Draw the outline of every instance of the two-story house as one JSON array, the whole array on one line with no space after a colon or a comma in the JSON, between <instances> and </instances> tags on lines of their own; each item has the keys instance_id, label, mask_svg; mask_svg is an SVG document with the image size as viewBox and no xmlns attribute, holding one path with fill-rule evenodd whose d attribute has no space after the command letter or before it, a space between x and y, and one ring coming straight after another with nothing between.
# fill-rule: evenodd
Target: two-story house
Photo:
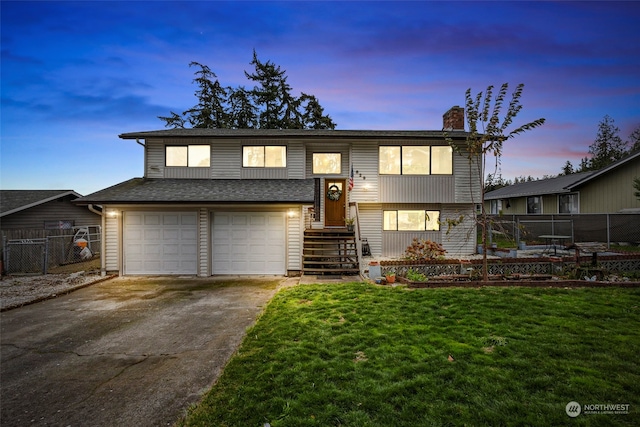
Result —
<instances>
[{"instance_id":1,"label":"two-story house","mask_svg":"<svg viewBox=\"0 0 640 427\"><path fill-rule=\"evenodd\" d=\"M78 203L102 205L104 240L102 255L102 270L128 275L143 274L173 274L206 276L224 274L298 274L331 265L332 255L341 257L343 269L358 271L364 238L373 257L400 257L414 237L440 242L450 254L469 254L475 251L475 205L480 199L478 178L470 175L469 159L455 152L444 139L442 130L418 131L172 129L121 134L121 138L135 141L144 146L144 177L132 179L81 198ZM455 106L444 115L444 126L454 143L465 149L464 110ZM347 239L331 249L321 245L325 230ZM447 226L447 218L458 220L462 216L466 219L453 229ZM355 231L346 231L345 220L354 218Z\"/></svg>"}]
</instances>

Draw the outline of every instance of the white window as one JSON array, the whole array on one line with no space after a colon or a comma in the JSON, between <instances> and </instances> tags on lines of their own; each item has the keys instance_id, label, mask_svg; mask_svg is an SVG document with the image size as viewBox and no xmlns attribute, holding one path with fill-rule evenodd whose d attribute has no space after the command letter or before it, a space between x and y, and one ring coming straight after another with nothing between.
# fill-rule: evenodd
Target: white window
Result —
<instances>
[{"instance_id":1,"label":"white window","mask_svg":"<svg viewBox=\"0 0 640 427\"><path fill-rule=\"evenodd\" d=\"M428 146L402 146L402 175L428 175L430 171L430 150Z\"/></svg>"},{"instance_id":2,"label":"white window","mask_svg":"<svg viewBox=\"0 0 640 427\"><path fill-rule=\"evenodd\" d=\"M447 174L451 175L453 173L452 158L452 148L448 146L379 146L379 173L383 175L416 175Z\"/></svg>"},{"instance_id":3,"label":"white window","mask_svg":"<svg viewBox=\"0 0 640 427\"><path fill-rule=\"evenodd\" d=\"M388 231L436 231L440 229L439 217L440 211L412 210L385 210L383 213L383 230Z\"/></svg>"},{"instance_id":4,"label":"white window","mask_svg":"<svg viewBox=\"0 0 640 427\"><path fill-rule=\"evenodd\" d=\"M431 174L440 174L449 175L453 174L453 152L452 147L448 146L431 146Z\"/></svg>"},{"instance_id":5,"label":"white window","mask_svg":"<svg viewBox=\"0 0 640 427\"><path fill-rule=\"evenodd\" d=\"M166 166L185 167L210 167L210 145L188 145L186 146L166 146L165 152L166 156Z\"/></svg>"},{"instance_id":6,"label":"white window","mask_svg":"<svg viewBox=\"0 0 640 427\"><path fill-rule=\"evenodd\" d=\"M498 199L499 200L491 200L490 203L490 213L493 214L500 214L502 211L502 200Z\"/></svg>"},{"instance_id":7,"label":"white window","mask_svg":"<svg viewBox=\"0 0 640 427\"><path fill-rule=\"evenodd\" d=\"M341 153L313 153L313 174L341 174Z\"/></svg>"},{"instance_id":8,"label":"white window","mask_svg":"<svg viewBox=\"0 0 640 427\"><path fill-rule=\"evenodd\" d=\"M379 149L379 173L382 174L398 175L401 174L401 156L400 152L401 148L398 146L380 146Z\"/></svg>"},{"instance_id":9,"label":"white window","mask_svg":"<svg viewBox=\"0 0 640 427\"><path fill-rule=\"evenodd\" d=\"M578 193L572 193L568 194L558 195L558 201L559 207L558 212L560 213L575 214L579 213L579 200Z\"/></svg>"},{"instance_id":10,"label":"white window","mask_svg":"<svg viewBox=\"0 0 640 427\"><path fill-rule=\"evenodd\" d=\"M286 167L286 146L243 146L243 167Z\"/></svg>"}]
</instances>

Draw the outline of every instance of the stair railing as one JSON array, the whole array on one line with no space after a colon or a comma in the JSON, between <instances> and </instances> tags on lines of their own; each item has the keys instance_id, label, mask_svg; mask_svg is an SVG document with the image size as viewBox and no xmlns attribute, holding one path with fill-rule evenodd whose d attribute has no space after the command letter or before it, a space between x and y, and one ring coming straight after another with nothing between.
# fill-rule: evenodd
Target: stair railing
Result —
<instances>
[{"instance_id":1,"label":"stair railing","mask_svg":"<svg viewBox=\"0 0 640 427\"><path fill-rule=\"evenodd\" d=\"M361 233L359 219L359 211L358 202L349 202L349 212L351 215L351 208L353 207L355 212L354 219L355 217L354 228L355 234L356 252L358 267L360 271L361 277L364 273L363 267L361 262L362 258L362 250Z\"/></svg>"}]
</instances>

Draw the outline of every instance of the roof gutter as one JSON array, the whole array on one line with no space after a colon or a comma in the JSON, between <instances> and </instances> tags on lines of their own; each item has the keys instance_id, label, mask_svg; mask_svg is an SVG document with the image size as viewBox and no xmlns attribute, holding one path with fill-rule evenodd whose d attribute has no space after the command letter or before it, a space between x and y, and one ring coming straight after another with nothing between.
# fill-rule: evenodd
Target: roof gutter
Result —
<instances>
[{"instance_id":1,"label":"roof gutter","mask_svg":"<svg viewBox=\"0 0 640 427\"><path fill-rule=\"evenodd\" d=\"M87 209L88 207L88 210L100 216L103 216L103 214L102 210L99 210L95 209L93 204L88 204Z\"/></svg>"}]
</instances>

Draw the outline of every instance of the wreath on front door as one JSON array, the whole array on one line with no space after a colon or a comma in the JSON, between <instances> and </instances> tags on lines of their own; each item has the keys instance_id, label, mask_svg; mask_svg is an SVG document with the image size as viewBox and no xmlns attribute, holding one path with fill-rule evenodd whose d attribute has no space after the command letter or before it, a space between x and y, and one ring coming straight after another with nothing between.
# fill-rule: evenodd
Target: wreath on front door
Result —
<instances>
[{"instance_id":1,"label":"wreath on front door","mask_svg":"<svg viewBox=\"0 0 640 427\"><path fill-rule=\"evenodd\" d=\"M334 201L338 201L340 198L342 194L342 192L337 185L334 184L329 187L327 194L327 198Z\"/></svg>"}]
</instances>

